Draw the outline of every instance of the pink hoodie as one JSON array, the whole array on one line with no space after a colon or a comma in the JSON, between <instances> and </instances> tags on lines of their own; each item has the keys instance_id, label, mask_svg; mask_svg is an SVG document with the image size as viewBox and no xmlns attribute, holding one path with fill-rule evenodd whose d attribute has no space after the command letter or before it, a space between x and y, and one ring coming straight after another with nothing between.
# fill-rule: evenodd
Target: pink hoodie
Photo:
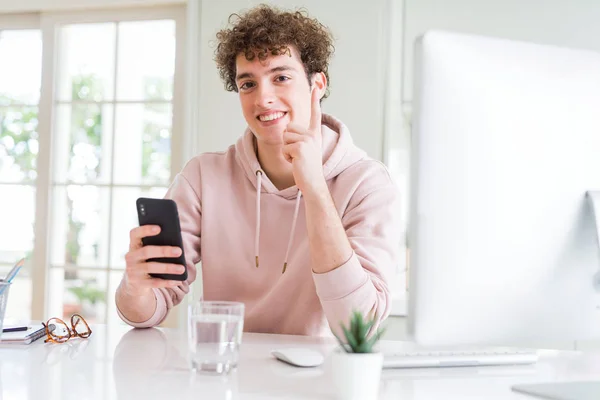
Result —
<instances>
[{"instance_id":1,"label":"pink hoodie","mask_svg":"<svg viewBox=\"0 0 600 400\"><path fill-rule=\"evenodd\" d=\"M262 171L256 155L254 136L249 129L227 152L202 154L190 160L172 184L166 196L176 201L179 212L189 279L176 289L154 289L157 300L157 307L153 316L143 323L132 323L119 312L124 321L135 327L152 327L162 322L171 308L182 301L197 273L196 264L201 261L204 300L242 301L246 306L244 331L307 335L331 335L330 326L338 334L340 322L347 323L352 311L373 312L377 319L377 325L389 315L391 303L388 282L398 263L402 232L398 192L384 165L370 158L354 145L346 126L333 117L323 114L323 170L331 194L354 252L344 264L329 273L318 274L312 273L303 199L296 186L279 191ZM287 261L286 272L281 272Z\"/></svg>"}]
</instances>

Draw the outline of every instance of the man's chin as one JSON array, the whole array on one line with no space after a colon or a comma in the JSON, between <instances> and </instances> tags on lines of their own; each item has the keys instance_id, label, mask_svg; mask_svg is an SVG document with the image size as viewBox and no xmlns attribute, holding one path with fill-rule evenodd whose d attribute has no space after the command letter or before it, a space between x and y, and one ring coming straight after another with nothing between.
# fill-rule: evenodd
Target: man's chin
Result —
<instances>
[{"instance_id":1,"label":"man's chin","mask_svg":"<svg viewBox=\"0 0 600 400\"><path fill-rule=\"evenodd\" d=\"M279 128L280 129L271 129L257 128L252 130L257 139L265 144L272 145L283 145L283 129Z\"/></svg>"}]
</instances>

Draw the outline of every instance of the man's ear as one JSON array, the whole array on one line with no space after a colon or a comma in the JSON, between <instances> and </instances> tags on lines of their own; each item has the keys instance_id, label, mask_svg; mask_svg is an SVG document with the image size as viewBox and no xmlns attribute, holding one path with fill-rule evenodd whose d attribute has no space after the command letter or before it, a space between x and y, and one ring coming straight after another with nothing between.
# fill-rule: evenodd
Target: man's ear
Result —
<instances>
[{"instance_id":1,"label":"man's ear","mask_svg":"<svg viewBox=\"0 0 600 400\"><path fill-rule=\"evenodd\" d=\"M315 89L319 91L319 97L322 99L325 94L327 87L327 79L324 73L322 72L318 72L314 73L312 78L312 82L311 82Z\"/></svg>"}]
</instances>

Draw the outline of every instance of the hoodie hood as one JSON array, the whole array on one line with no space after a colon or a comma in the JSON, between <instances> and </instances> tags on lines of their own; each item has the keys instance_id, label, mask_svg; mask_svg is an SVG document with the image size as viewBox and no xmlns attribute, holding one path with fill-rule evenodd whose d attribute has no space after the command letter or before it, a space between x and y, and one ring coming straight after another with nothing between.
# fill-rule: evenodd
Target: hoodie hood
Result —
<instances>
[{"instance_id":1,"label":"hoodie hood","mask_svg":"<svg viewBox=\"0 0 600 400\"><path fill-rule=\"evenodd\" d=\"M322 137L323 171L326 181L334 178L353 164L367 157L366 153L354 145L352 138L348 129L339 119L323 113L322 118ZM243 169L248 179L256 188L257 182L257 172L262 170L258 160L255 137L251 130L247 128L243 136L239 138L235 145L237 162ZM263 174L261 181L262 186L261 191L266 193L275 194L291 200L297 196L298 190L297 185L281 190L277 189L267 177Z\"/></svg>"},{"instance_id":2,"label":"hoodie hood","mask_svg":"<svg viewBox=\"0 0 600 400\"><path fill-rule=\"evenodd\" d=\"M282 190L277 189L264 173L258 161L255 137L249 127L235 145L237 162L243 169L247 177L256 189L256 215L255 238L255 267L259 267L260 230L261 212L261 192L277 195L290 200L295 198L295 206L282 272L286 272L288 259L293 241L299 210L302 193L298 189L296 185ZM366 157L366 153L355 146L347 128L341 121L327 114L322 114L322 149L323 171L326 180L333 179L348 167Z\"/></svg>"}]
</instances>

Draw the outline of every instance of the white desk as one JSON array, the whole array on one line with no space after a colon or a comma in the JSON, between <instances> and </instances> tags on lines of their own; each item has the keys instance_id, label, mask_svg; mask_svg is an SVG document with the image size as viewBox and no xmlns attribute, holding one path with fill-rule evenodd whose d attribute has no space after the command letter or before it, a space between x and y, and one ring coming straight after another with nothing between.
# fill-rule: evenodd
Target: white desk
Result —
<instances>
[{"instance_id":1,"label":"white desk","mask_svg":"<svg viewBox=\"0 0 600 400\"><path fill-rule=\"evenodd\" d=\"M108 333L104 326L93 326L94 333L87 342L77 339L66 345L45 344L40 340L30 346L16 347L0 346L0 400L35 400L174 399L178 400L191 399L231 400L236 399L335 399L327 364L317 369L298 369L281 363L270 356L271 348L286 346L306 346L328 352L336 345L333 341L306 337L275 335L244 334L239 368L228 377L201 376L188 371L185 333L173 330L136 330L123 326L114 327ZM450 400L458 399L514 400L534 399L510 391L511 384L547 381L560 381L600 379L600 352L587 353L543 351L539 363L532 366L397 370L383 370L380 399L425 400L437 399ZM382 348L402 346L399 342L382 342Z\"/></svg>"}]
</instances>

